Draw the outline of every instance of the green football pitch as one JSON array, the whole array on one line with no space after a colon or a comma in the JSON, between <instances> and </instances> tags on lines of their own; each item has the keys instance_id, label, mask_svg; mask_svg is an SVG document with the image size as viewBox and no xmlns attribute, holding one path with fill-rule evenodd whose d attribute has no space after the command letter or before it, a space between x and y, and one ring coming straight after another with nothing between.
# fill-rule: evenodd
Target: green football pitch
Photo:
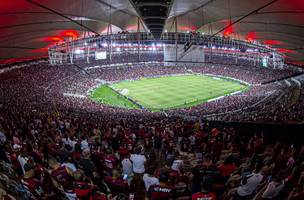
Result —
<instances>
[{"instance_id":1,"label":"green football pitch","mask_svg":"<svg viewBox=\"0 0 304 200\"><path fill-rule=\"evenodd\" d=\"M178 108L182 108L194 106L215 98L233 93L233 92L246 90L249 86L240 83L240 82L226 78L221 78L204 75L190 75L185 75L165 76L154 78L144 78L137 80L126 80L114 84L101 86L92 91L90 98L95 101L105 104L121 107L137 109L143 107L151 111L158 111Z\"/></svg>"}]
</instances>

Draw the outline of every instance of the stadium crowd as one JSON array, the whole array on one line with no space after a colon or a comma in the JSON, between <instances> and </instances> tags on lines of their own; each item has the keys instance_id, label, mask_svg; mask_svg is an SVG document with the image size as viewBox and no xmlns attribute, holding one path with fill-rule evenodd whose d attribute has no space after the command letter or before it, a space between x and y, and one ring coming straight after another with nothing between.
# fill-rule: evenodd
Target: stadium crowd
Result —
<instances>
[{"instance_id":1,"label":"stadium crowd","mask_svg":"<svg viewBox=\"0 0 304 200\"><path fill-rule=\"evenodd\" d=\"M240 115L229 114L221 116L224 121L252 119L251 113L255 112L256 120L284 121L291 120L298 121L297 116L303 116L303 76L272 83L259 85L259 83L282 78L283 73L268 69L234 67L230 66L207 65L202 67L164 67L160 64L155 64L148 67L140 64L128 67L99 68L88 70L73 65L59 66L50 66L43 62L0 73L0 198L9 199L166 199L241 199L280 199L299 200L304 198L304 146L300 143L291 143L278 137L267 138L267 133L250 133L242 134L233 129L209 126L205 121L188 121L174 116L179 114L192 113L196 115L226 112L256 104L255 109L249 107L247 116L245 111ZM116 108L95 103L84 98L67 97L62 94L68 92L84 95L89 89L102 81L116 81L128 79L135 79L145 76L159 76L185 73L205 73L232 77L254 84L248 92L228 97L193 108L169 111L165 113L151 113L141 110L126 111L122 108ZM287 75L293 74L287 71Z\"/></svg>"},{"instance_id":2,"label":"stadium crowd","mask_svg":"<svg viewBox=\"0 0 304 200\"><path fill-rule=\"evenodd\" d=\"M147 67L145 62L127 66L98 67L84 70L84 66L78 65L51 66L46 63L40 64L32 64L27 67L17 69L0 74L1 81L0 85L1 97L1 103L11 107L17 107L29 111L37 109L48 109L54 106L58 109L64 110L69 109L86 110L94 112L108 112L125 113L125 109L98 104L86 98L88 91L98 85L104 82L114 82L129 79L137 79L143 77L150 77L179 74L194 73L199 73L224 76L234 78L245 81L252 85L249 90L241 93L230 96L189 108L169 110L165 113L172 116L181 115L202 116L212 120L239 121L276 122L294 122L301 123L303 114L303 75L279 81L273 81L281 79L285 76L290 76L297 73L288 68L285 70L275 70L268 68L236 66L223 66L215 64L208 64L201 66L164 67L161 63L151 63ZM141 110L128 110L128 113L155 116L164 115L164 113L152 113ZM67 96L66 93L71 94L80 95L80 97Z\"/></svg>"},{"instance_id":3,"label":"stadium crowd","mask_svg":"<svg viewBox=\"0 0 304 200\"><path fill-rule=\"evenodd\" d=\"M294 200L303 198L304 164L304 146L300 143L289 143L278 137L269 139L260 133L254 133L241 134L230 128L212 127L203 122L188 122L175 118L146 117L113 115L99 115L92 113L71 111L45 112L26 112L2 109L0 116L1 131L0 160L0 197L7 199L143 199L213 199L287 199Z\"/></svg>"},{"instance_id":4,"label":"stadium crowd","mask_svg":"<svg viewBox=\"0 0 304 200\"><path fill-rule=\"evenodd\" d=\"M149 64L152 66L145 66L142 64L137 66L110 68L99 68L87 70L86 73L79 73L55 84L48 91L51 97L58 97L53 99L58 105L63 101L71 107L77 107L81 106L84 109L95 109L100 107L87 99L69 98L61 95L65 93L80 94L86 96L89 89L97 85L102 81L113 82L129 79L137 79L143 77L153 77L158 76L191 73L199 73L217 75L228 77L236 78L240 80L244 80L252 84L250 90L242 93L230 96L214 101L203 104L191 108L172 110L166 112L171 115L184 115L207 116L211 115L217 119L222 119L222 115L226 121L260 121L273 122L287 121L290 119L294 121L301 121L300 115L294 115L294 111L302 112L296 107L301 107L302 103L293 104L293 109L289 103L290 97L286 95L282 97L282 93L287 94L290 88L295 84L294 81L289 81L292 86L286 85L285 80L265 84L260 84L275 79L281 79L283 74L281 70L272 72L271 70L265 71L265 69L245 69L229 66L223 67L216 65L201 67L194 66L190 67L164 67L159 64ZM287 112L276 112L272 105L275 101L278 107L283 107ZM246 113L241 115L234 115L235 110L243 111L246 107ZM299 96L296 101L300 103L303 96ZM277 101L278 97L284 98L284 101ZM289 76L292 72L287 70L286 75ZM265 107L274 110L269 113ZM258 111L257 114L252 114L251 110ZM219 117L213 113L222 113ZM270 105L265 104L265 100L268 100ZM250 109L247 106L256 105ZM302 76L298 77L301 81ZM287 115L284 113L290 113Z\"/></svg>"}]
</instances>

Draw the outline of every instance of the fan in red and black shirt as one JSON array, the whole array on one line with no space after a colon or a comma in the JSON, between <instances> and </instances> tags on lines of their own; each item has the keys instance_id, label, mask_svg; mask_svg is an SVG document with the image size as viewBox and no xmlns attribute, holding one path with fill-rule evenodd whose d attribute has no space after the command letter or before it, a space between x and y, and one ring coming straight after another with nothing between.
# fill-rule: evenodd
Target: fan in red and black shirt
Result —
<instances>
[{"instance_id":1,"label":"fan in red and black shirt","mask_svg":"<svg viewBox=\"0 0 304 200\"><path fill-rule=\"evenodd\" d=\"M236 166L233 161L233 156L231 155L229 156L228 156L225 160L223 164L221 164L217 167L221 174L223 178L224 184L227 181L231 174L235 171L236 167Z\"/></svg>"},{"instance_id":2,"label":"fan in red and black shirt","mask_svg":"<svg viewBox=\"0 0 304 200\"><path fill-rule=\"evenodd\" d=\"M203 142L205 137L205 133L203 131L199 130L197 131L196 132L194 136L195 136L195 141L197 146L198 146Z\"/></svg>"},{"instance_id":3,"label":"fan in red and black shirt","mask_svg":"<svg viewBox=\"0 0 304 200\"><path fill-rule=\"evenodd\" d=\"M206 154L204 158L204 161L193 168L192 171L193 176L192 183L192 193L196 193L196 192L200 191L201 187L202 181L204 178L205 177L209 177L213 178L215 176L219 173L216 167L213 163L209 154Z\"/></svg>"},{"instance_id":4,"label":"fan in red and black shirt","mask_svg":"<svg viewBox=\"0 0 304 200\"><path fill-rule=\"evenodd\" d=\"M195 192L192 196L192 200L216 200L216 196L214 192L211 191L212 187L212 179L209 177L204 177L202 184L202 188L200 192L196 193Z\"/></svg>"},{"instance_id":5,"label":"fan in red and black shirt","mask_svg":"<svg viewBox=\"0 0 304 200\"><path fill-rule=\"evenodd\" d=\"M54 177L64 188L65 189L70 189L71 185L71 181L73 180L72 173L69 168L60 164L56 159L52 158L51 157L48 161L48 163L51 168L51 173L52 177Z\"/></svg>"},{"instance_id":6,"label":"fan in red and black shirt","mask_svg":"<svg viewBox=\"0 0 304 200\"><path fill-rule=\"evenodd\" d=\"M168 173L161 173L159 177L159 184L150 186L148 193L148 196L149 200L169 200L174 199L174 188L168 185L169 175Z\"/></svg>"},{"instance_id":7,"label":"fan in red and black shirt","mask_svg":"<svg viewBox=\"0 0 304 200\"><path fill-rule=\"evenodd\" d=\"M155 172L155 176L159 178L161 175L162 174L168 174L169 178L168 179L168 184L170 185L174 185L175 181L175 180L179 175L180 174L176 171L172 169L171 168L172 162L170 161L166 161L165 164L165 166L156 170Z\"/></svg>"},{"instance_id":8,"label":"fan in red and black shirt","mask_svg":"<svg viewBox=\"0 0 304 200\"><path fill-rule=\"evenodd\" d=\"M116 195L120 193L122 193L128 190L128 184L127 180L123 180L120 176L119 172L118 171L114 169L112 173L112 176L106 176L104 179L105 182L109 187L112 193L112 194Z\"/></svg>"},{"instance_id":9,"label":"fan in red and black shirt","mask_svg":"<svg viewBox=\"0 0 304 200\"><path fill-rule=\"evenodd\" d=\"M22 179L21 178L21 183L30 191L32 195L38 199L40 199L44 197L45 193L43 189L41 181L35 177L35 171L36 167L32 164L31 163L27 163L24 165L24 169L25 173Z\"/></svg>"},{"instance_id":10,"label":"fan in red and black shirt","mask_svg":"<svg viewBox=\"0 0 304 200\"><path fill-rule=\"evenodd\" d=\"M91 180L87 178L81 170L77 170L74 174L74 178L75 180L73 183L73 190L71 190L71 193L75 193L78 199L87 200L85 199L102 200L106 200L106 195L98 191L98 188L94 185L92 184Z\"/></svg>"},{"instance_id":11,"label":"fan in red and black shirt","mask_svg":"<svg viewBox=\"0 0 304 200\"><path fill-rule=\"evenodd\" d=\"M111 154L111 150L109 149L105 152L107 153L103 156L105 167L105 171L109 174L111 174L112 171L118 164L119 163L118 160L115 155Z\"/></svg>"}]
</instances>

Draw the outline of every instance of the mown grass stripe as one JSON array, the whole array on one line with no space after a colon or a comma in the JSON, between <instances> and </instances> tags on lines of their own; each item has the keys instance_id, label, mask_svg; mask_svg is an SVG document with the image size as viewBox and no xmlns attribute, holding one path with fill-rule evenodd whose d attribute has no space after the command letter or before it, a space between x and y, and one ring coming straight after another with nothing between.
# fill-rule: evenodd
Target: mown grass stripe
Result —
<instances>
[{"instance_id":1,"label":"mown grass stripe","mask_svg":"<svg viewBox=\"0 0 304 200\"><path fill-rule=\"evenodd\" d=\"M177 76L170 76L154 78L147 78L131 81L124 81L113 84L111 87L120 90L126 89L130 92L126 96L153 111L158 111L162 109L180 108L198 105L209 100L238 91L247 89L248 87L234 80L219 78L215 78L204 75L179 75ZM121 105L121 104L132 107L135 107L124 102L115 102L115 97L114 100L109 100L110 103ZM103 98L108 99L108 96Z\"/></svg>"}]
</instances>

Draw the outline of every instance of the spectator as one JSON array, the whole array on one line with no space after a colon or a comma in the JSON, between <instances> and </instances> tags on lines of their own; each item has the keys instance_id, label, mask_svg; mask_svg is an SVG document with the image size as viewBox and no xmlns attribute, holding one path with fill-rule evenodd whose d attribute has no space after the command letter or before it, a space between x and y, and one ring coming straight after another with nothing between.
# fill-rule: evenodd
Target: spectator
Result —
<instances>
[{"instance_id":1,"label":"spectator","mask_svg":"<svg viewBox=\"0 0 304 200\"><path fill-rule=\"evenodd\" d=\"M174 199L174 191L172 187L168 185L169 175L168 173L161 173L159 177L159 184L150 186L149 189L148 194L148 198L151 200L168 200Z\"/></svg>"},{"instance_id":2,"label":"spectator","mask_svg":"<svg viewBox=\"0 0 304 200\"><path fill-rule=\"evenodd\" d=\"M247 199L253 195L254 195L257 190L258 186L262 183L264 177L261 171L261 170L263 166L261 163L256 163L254 171L250 174L245 176L242 181L240 186L237 188L236 197L240 199Z\"/></svg>"},{"instance_id":3,"label":"spectator","mask_svg":"<svg viewBox=\"0 0 304 200\"><path fill-rule=\"evenodd\" d=\"M123 173L123 175L127 175L129 177L133 176L133 168L132 168L133 166L131 161L130 158L129 154L125 155L125 159L124 157L123 160L121 162Z\"/></svg>"},{"instance_id":4,"label":"spectator","mask_svg":"<svg viewBox=\"0 0 304 200\"><path fill-rule=\"evenodd\" d=\"M192 195L192 200L198 200L202 199L209 200L216 200L216 194L211 191L212 189L212 182L210 177L207 177L203 179L202 183L202 187L201 191Z\"/></svg>"},{"instance_id":5,"label":"spectator","mask_svg":"<svg viewBox=\"0 0 304 200\"><path fill-rule=\"evenodd\" d=\"M154 173L155 171L153 167L149 167L147 170L147 172L143 175L143 179L145 186L146 191L148 191L150 187L150 186L154 185L158 185L159 183L158 177L157 179L154 175Z\"/></svg>"},{"instance_id":6,"label":"spectator","mask_svg":"<svg viewBox=\"0 0 304 200\"><path fill-rule=\"evenodd\" d=\"M132 161L133 167L134 179L137 180L142 180L143 173L145 172L145 167L146 157L143 155L141 155L141 147L138 147L134 150L134 154L131 154L130 159Z\"/></svg>"},{"instance_id":7,"label":"spectator","mask_svg":"<svg viewBox=\"0 0 304 200\"><path fill-rule=\"evenodd\" d=\"M231 174L235 171L236 167L236 166L233 161L233 156L231 155L229 155L225 160L223 164L221 164L217 167L222 176L224 180L224 182L226 182Z\"/></svg>"},{"instance_id":8,"label":"spectator","mask_svg":"<svg viewBox=\"0 0 304 200\"><path fill-rule=\"evenodd\" d=\"M264 199L279 199L280 192L283 190L284 186L284 176L285 172L283 171L281 171L276 174L273 181L269 182L267 186L265 191L263 192L262 197Z\"/></svg>"},{"instance_id":9,"label":"spectator","mask_svg":"<svg viewBox=\"0 0 304 200\"><path fill-rule=\"evenodd\" d=\"M45 194L44 190L43 192L42 184L39 179L35 178L35 171L36 167L32 164L28 162L24 166L25 173L21 181L24 186L36 197L34 198L43 198Z\"/></svg>"},{"instance_id":10,"label":"spectator","mask_svg":"<svg viewBox=\"0 0 304 200\"><path fill-rule=\"evenodd\" d=\"M95 165L92 161L91 158L90 149L84 149L82 153L82 157L79 162L80 168L84 170L85 175L92 179L96 178L98 175L97 170Z\"/></svg>"}]
</instances>

